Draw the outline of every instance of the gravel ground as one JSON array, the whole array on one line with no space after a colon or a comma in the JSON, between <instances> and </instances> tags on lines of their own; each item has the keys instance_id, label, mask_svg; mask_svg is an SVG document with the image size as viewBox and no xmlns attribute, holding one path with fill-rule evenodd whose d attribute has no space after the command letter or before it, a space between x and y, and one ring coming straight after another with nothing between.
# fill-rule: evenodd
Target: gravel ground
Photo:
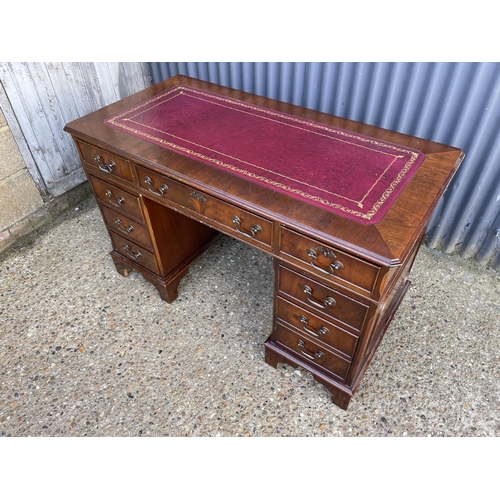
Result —
<instances>
[{"instance_id":1,"label":"gravel ground","mask_svg":"<svg viewBox=\"0 0 500 500\"><path fill-rule=\"evenodd\" d=\"M289 436L456 436L494 437L500 435L500 274L423 247L412 272L412 284L346 413L331 403L329 392L306 372L283 365L277 371L265 363L263 344L270 332L272 312L272 258L225 236L192 266L179 288L179 298L170 305L161 300L154 287L135 272L124 278L116 272L108 252L112 249L94 199L88 199L38 235L30 245L10 251L0 262L0 436L95 436Z\"/></svg>"}]
</instances>

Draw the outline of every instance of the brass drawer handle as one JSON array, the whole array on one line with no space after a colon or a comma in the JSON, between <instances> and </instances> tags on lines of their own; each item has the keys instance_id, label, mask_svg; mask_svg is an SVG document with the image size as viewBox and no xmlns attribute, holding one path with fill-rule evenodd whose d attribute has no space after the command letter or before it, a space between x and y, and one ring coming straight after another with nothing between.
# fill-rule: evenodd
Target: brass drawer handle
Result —
<instances>
[{"instance_id":1,"label":"brass drawer handle","mask_svg":"<svg viewBox=\"0 0 500 500\"><path fill-rule=\"evenodd\" d=\"M190 194L190 196L201 202L205 202L206 200L206 199L201 193L194 191L193 190Z\"/></svg>"},{"instance_id":2,"label":"brass drawer handle","mask_svg":"<svg viewBox=\"0 0 500 500\"><path fill-rule=\"evenodd\" d=\"M162 196L166 193L167 193L169 189L167 185L166 184L162 184L157 191L153 186L153 182L151 178L147 176L145 176L144 181L148 186L148 190L152 193L158 196Z\"/></svg>"},{"instance_id":3,"label":"brass drawer handle","mask_svg":"<svg viewBox=\"0 0 500 500\"><path fill-rule=\"evenodd\" d=\"M116 218L115 221L114 221L120 231L126 234L130 234L134 229L135 228L131 225L128 225L125 229L122 225L122 221L118 218Z\"/></svg>"},{"instance_id":4,"label":"brass drawer handle","mask_svg":"<svg viewBox=\"0 0 500 500\"><path fill-rule=\"evenodd\" d=\"M112 192L108 189L105 193L105 194L108 198L108 202L113 205L118 207L122 206L125 202L126 201L124 197L121 196L116 199L116 201L113 200L114 196Z\"/></svg>"},{"instance_id":5,"label":"brass drawer handle","mask_svg":"<svg viewBox=\"0 0 500 500\"><path fill-rule=\"evenodd\" d=\"M330 258L334 259L337 257L333 251L322 246L319 246L315 249L309 248L306 252L311 259L309 263L313 268L325 274L332 274L336 271L342 270L345 266L339 261L335 261L331 263L328 269L326 269L320 266L315 264L314 262L317 257L317 251L321 252L324 256Z\"/></svg>"},{"instance_id":6,"label":"brass drawer handle","mask_svg":"<svg viewBox=\"0 0 500 500\"><path fill-rule=\"evenodd\" d=\"M315 337L318 338L322 335L325 335L329 333L329 329L324 326L319 327L317 331L316 331L312 329L308 326L308 318L303 315L302 315L298 317L298 318L302 324L303 330Z\"/></svg>"},{"instance_id":7,"label":"brass drawer handle","mask_svg":"<svg viewBox=\"0 0 500 500\"><path fill-rule=\"evenodd\" d=\"M131 247L127 244L123 247L127 255L134 260L136 260L142 256L140 255L142 255L140 251L134 252L133 251Z\"/></svg>"},{"instance_id":8,"label":"brass drawer handle","mask_svg":"<svg viewBox=\"0 0 500 500\"><path fill-rule=\"evenodd\" d=\"M332 307L336 305L336 300L331 297L326 297L323 302L321 302L317 300L312 297L312 290L309 286L305 285L304 284L303 290L306 295L307 300L313 305L318 308L325 309L328 307Z\"/></svg>"},{"instance_id":9,"label":"brass drawer handle","mask_svg":"<svg viewBox=\"0 0 500 500\"><path fill-rule=\"evenodd\" d=\"M97 163L99 168L103 171L107 173L111 173L116 169L116 165L114 161L110 161L108 164L104 163L102 158L98 155L95 155L94 159Z\"/></svg>"},{"instance_id":10,"label":"brass drawer handle","mask_svg":"<svg viewBox=\"0 0 500 500\"><path fill-rule=\"evenodd\" d=\"M237 232L251 238L255 238L257 233L261 232L262 228L257 224L256 224L250 229L250 233L242 229L240 229L241 225L241 221L239 217L235 215L234 214L232 221L236 226L235 229Z\"/></svg>"},{"instance_id":11,"label":"brass drawer handle","mask_svg":"<svg viewBox=\"0 0 500 500\"><path fill-rule=\"evenodd\" d=\"M298 340L297 343L302 354L307 358L313 361L324 356L324 353L321 351L316 351L315 353L311 354L307 351L305 350L305 346L302 340Z\"/></svg>"}]
</instances>

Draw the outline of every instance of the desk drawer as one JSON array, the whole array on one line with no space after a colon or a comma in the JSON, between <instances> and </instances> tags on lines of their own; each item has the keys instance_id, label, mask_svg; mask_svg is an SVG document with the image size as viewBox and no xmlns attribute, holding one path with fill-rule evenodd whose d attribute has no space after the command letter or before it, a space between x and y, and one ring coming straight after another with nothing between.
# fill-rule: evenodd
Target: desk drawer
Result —
<instances>
[{"instance_id":1,"label":"desk drawer","mask_svg":"<svg viewBox=\"0 0 500 500\"><path fill-rule=\"evenodd\" d=\"M282 227L281 234L280 252L292 258L296 264L310 272L323 276L328 276L345 284L346 282L371 294L376 286L380 270L380 267L357 258L333 247L324 245L318 241Z\"/></svg>"},{"instance_id":2,"label":"desk drawer","mask_svg":"<svg viewBox=\"0 0 500 500\"><path fill-rule=\"evenodd\" d=\"M90 165L97 168L102 172L109 176L110 179L117 177L132 183L134 182L132 166L129 161L118 156L80 141L77 142L82 157L85 162Z\"/></svg>"},{"instance_id":3,"label":"desk drawer","mask_svg":"<svg viewBox=\"0 0 500 500\"><path fill-rule=\"evenodd\" d=\"M144 226L128 218L128 217L103 206L102 207L103 218L110 229L123 235L123 237L138 243L143 246L152 249L152 244L148 229Z\"/></svg>"},{"instance_id":4,"label":"desk drawer","mask_svg":"<svg viewBox=\"0 0 500 500\"><path fill-rule=\"evenodd\" d=\"M294 351L302 359L319 366L343 380L346 379L350 366L350 362L337 355L322 345L321 346L315 342L304 336L299 335L279 323L276 329L276 341Z\"/></svg>"},{"instance_id":5,"label":"desk drawer","mask_svg":"<svg viewBox=\"0 0 500 500\"><path fill-rule=\"evenodd\" d=\"M268 220L197 190L144 168L137 165L138 178L141 188L158 197L172 202L206 218L208 222L214 222L220 225L233 236L255 243L259 247L270 250L272 243L272 222Z\"/></svg>"},{"instance_id":6,"label":"desk drawer","mask_svg":"<svg viewBox=\"0 0 500 500\"><path fill-rule=\"evenodd\" d=\"M103 181L93 176L88 176L97 198L111 208L122 213L126 213L142 221L143 221L143 217L140 202L138 197L119 188L109 183Z\"/></svg>"},{"instance_id":7,"label":"desk drawer","mask_svg":"<svg viewBox=\"0 0 500 500\"><path fill-rule=\"evenodd\" d=\"M296 305L278 296L277 303L277 314L278 318L283 320L299 330L307 337L326 344L338 350L350 358L352 358L358 341L358 337L352 334L315 314Z\"/></svg>"},{"instance_id":8,"label":"desk drawer","mask_svg":"<svg viewBox=\"0 0 500 500\"><path fill-rule=\"evenodd\" d=\"M279 268L279 293L289 298L310 310L319 313L336 322L348 326L358 332L361 332L370 311L370 306L358 301L320 283L280 265Z\"/></svg>"},{"instance_id":9,"label":"desk drawer","mask_svg":"<svg viewBox=\"0 0 500 500\"><path fill-rule=\"evenodd\" d=\"M110 233L114 248L118 252L130 260L137 263L158 274L159 272L155 256L142 248L114 233Z\"/></svg>"}]
</instances>

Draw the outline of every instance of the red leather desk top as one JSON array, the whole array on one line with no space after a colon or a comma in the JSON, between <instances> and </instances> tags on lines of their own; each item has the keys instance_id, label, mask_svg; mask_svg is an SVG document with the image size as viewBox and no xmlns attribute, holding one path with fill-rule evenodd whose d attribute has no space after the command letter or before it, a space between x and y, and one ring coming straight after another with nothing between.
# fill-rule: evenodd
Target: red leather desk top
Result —
<instances>
[{"instance_id":1,"label":"red leather desk top","mask_svg":"<svg viewBox=\"0 0 500 500\"><path fill-rule=\"evenodd\" d=\"M146 100L105 120L105 124L187 156L217 167L307 202L366 224L372 224L380 221L425 158L424 154L418 151L332 127L187 86L179 85Z\"/></svg>"}]
</instances>

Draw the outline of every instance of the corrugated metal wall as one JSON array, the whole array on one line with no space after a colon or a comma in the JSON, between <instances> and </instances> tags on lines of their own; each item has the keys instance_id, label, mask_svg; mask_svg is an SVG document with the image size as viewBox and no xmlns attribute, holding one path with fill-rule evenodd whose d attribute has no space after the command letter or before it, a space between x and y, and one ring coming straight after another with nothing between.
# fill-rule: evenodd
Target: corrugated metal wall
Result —
<instances>
[{"instance_id":1,"label":"corrugated metal wall","mask_svg":"<svg viewBox=\"0 0 500 500\"><path fill-rule=\"evenodd\" d=\"M468 155L435 211L429 224L426 243L447 253L457 253L467 258L474 258L480 263L499 269L500 265L500 63L238 63L150 62L154 83L178 74L186 75L363 122L459 147Z\"/></svg>"}]
</instances>

